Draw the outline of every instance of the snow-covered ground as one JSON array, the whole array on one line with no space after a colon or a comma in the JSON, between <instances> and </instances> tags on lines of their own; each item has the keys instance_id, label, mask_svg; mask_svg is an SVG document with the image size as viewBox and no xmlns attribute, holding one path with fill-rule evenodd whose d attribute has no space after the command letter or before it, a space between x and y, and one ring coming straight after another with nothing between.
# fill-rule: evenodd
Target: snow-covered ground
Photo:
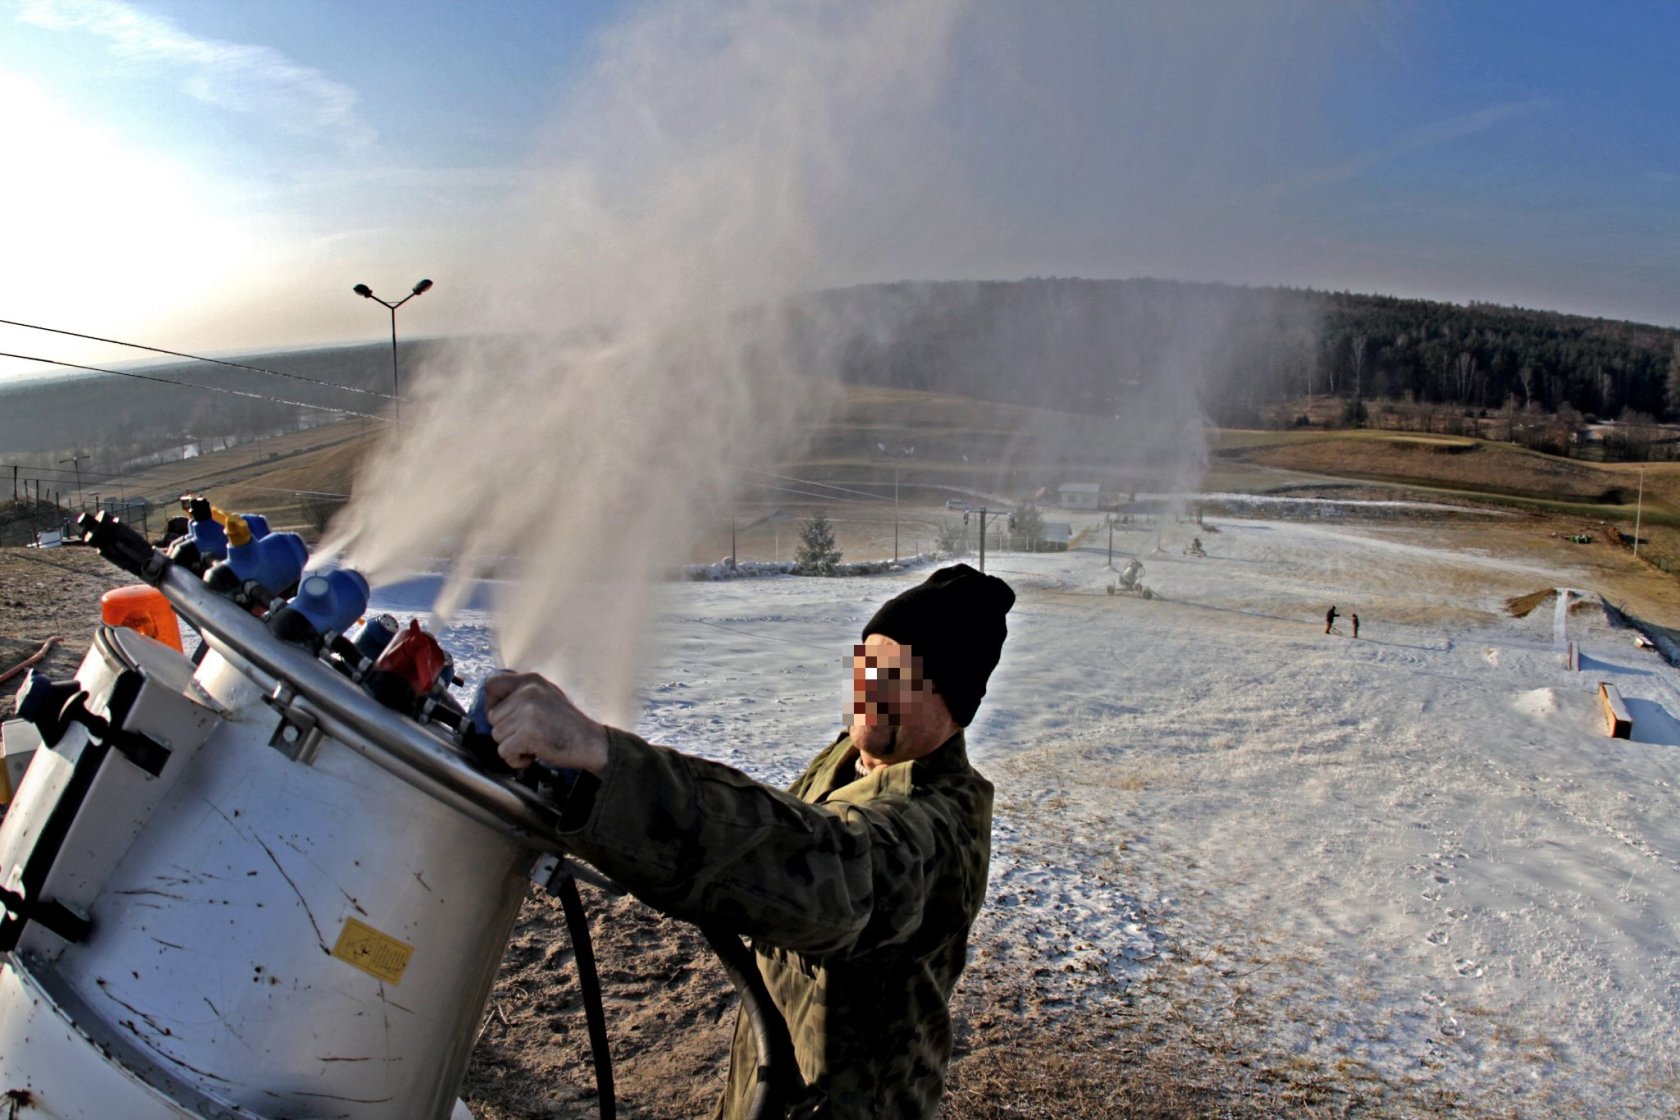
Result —
<instances>
[{"instance_id":1,"label":"snow-covered ground","mask_svg":"<svg viewBox=\"0 0 1680 1120\"><path fill-rule=\"evenodd\" d=\"M1032 979L1048 1006L1138 1023L1169 1015L1206 1043L1303 1082L1336 1084L1369 1097L1464 1102L1527 1117L1674 1116L1680 1104L1680 794L1680 698L1674 671L1608 623L1595 597L1562 614L1548 602L1520 620L1503 609L1507 598L1551 587L1591 589L1584 573L1442 547L1428 528L1221 519L1213 529L1168 523L1157 554L1154 533L1118 533L1115 550L1137 549L1154 599L1108 594L1105 532L1071 553L987 557L1019 593L1003 658L969 738L972 757L998 788L990 903L976 934L976 950ZM785 784L840 724L847 681L844 656L873 608L921 573L858 578L771 578L664 586L658 652L647 664L638 732ZM490 668L494 641L482 613L467 612L442 634L468 677ZM1601 679L1619 686L1634 716L1633 740L1606 738L1594 690ZM1559 640L1577 643L1580 671L1567 669ZM1329 604L1341 611L1340 634L1323 633ZM1345 637L1351 612L1361 614L1360 638ZM1181 551L1198 533L1206 558Z\"/></svg>"}]
</instances>

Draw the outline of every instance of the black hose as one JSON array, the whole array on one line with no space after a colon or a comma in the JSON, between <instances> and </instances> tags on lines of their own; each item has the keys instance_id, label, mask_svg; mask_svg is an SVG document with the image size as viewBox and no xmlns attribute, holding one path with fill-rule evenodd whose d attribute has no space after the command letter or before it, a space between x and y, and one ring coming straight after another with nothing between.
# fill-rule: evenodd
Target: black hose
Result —
<instances>
[{"instance_id":1,"label":"black hose","mask_svg":"<svg viewBox=\"0 0 1680 1120\"><path fill-rule=\"evenodd\" d=\"M754 1092L748 1112L748 1120L781 1120L795 1100L801 1083L790 1034L763 981L752 952L734 933L716 928L699 927L702 934L737 991L756 1042L759 1059ZM561 901L573 948L587 1023L602 1120L614 1120L616 1107L611 1060L601 990L587 919L575 878L564 874L553 889Z\"/></svg>"},{"instance_id":2,"label":"black hose","mask_svg":"<svg viewBox=\"0 0 1680 1120\"><path fill-rule=\"evenodd\" d=\"M585 1011L600 1108L600 1120L615 1120L616 1106L612 1068L600 983L586 915L575 879L565 874L554 889L561 901L574 951L581 995Z\"/></svg>"},{"instance_id":3,"label":"black hose","mask_svg":"<svg viewBox=\"0 0 1680 1120\"><path fill-rule=\"evenodd\" d=\"M749 1120L781 1120L794 1100L800 1081L796 1055L784 1018L773 1003L759 971L752 951L734 933L712 927L701 927L700 932L719 959L740 997L755 1038L759 1062L754 1093L748 1112Z\"/></svg>"}]
</instances>

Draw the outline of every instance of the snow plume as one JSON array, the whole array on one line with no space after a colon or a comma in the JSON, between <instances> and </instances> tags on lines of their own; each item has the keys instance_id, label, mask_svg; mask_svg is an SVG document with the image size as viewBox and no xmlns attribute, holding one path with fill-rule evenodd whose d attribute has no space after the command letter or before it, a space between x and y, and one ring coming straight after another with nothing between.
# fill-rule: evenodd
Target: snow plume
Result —
<instances>
[{"instance_id":1,"label":"snow plume","mask_svg":"<svg viewBox=\"0 0 1680 1120\"><path fill-rule=\"evenodd\" d=\"M491 570L511 580L499 617L506 663L548 673L609 718L627 718L653 581L686 559L701 529L726 525L734 492L819 414L842 376L1063 409L1024 435L972 425L992 443L967 459L1002 464L995 487L1011 497L1092 475L1081 464L1117 460L1139 489L1187 485L1201 462L1200 403L1210 357L1225 344L1223 307L1201 307L1193 290L1177 301L1113 305L1067 281L1045 285L1040 304L995 298L1003 285L967 282L952 314L946 285L898 282L1073 272L1222 277L1212 262L1252 258L1265 227L1238 203L1257 173L1239 158L1270 152L1262 122L1299 120L1307 62L1325 54L1314 5L1300 4L1293 20L1178 5L1015 5L949 0L894 3L737 0L643 6L599 42L595 66L575 87L534 165L525 203L500 216L494 236L462 231L488 265L482 279L439 276L439 291L483 293L479 322L490 336L406 377L401 431L358 481L333 543L376 580L442 560L460 581ZM1053 384L1084 394L1032 400L1020 389ZM976 376L1016 391L978 392Z\"/></svg>"},{"instance_id":2,"label":"snow plume","mask_svg":"<svg viewBox=\"0 0 1680 1120\"><path fill-rule=\"evenodd\" d=\"M915 197L940 169L934 117L957 3L816 6L766 3L656 7L610 34L593 73L560 119L525 204L510 215L483 314L495 340L469 343L412 380L420 397L404 401L402 430L367 467L322 554L339 553L377 582L442 560L454 575L439 609L446 614L467 580L491 572L508 579L497 613L503 663L546 673L606 718L627 722L654 582L681 563L701 530L728 520L730 500L748 468L767 465L834 392L833 367L840 345L789 344L786 296L824 286L879 246L895 244L916 207L887 205L903 191Z\"/></svg>"}]
</instances>

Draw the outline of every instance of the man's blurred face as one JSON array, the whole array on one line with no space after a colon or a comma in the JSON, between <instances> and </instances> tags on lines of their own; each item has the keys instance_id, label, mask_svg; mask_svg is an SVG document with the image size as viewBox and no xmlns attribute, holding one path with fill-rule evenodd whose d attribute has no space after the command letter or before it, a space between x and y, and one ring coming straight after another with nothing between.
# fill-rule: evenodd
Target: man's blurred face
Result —
<instances>
[{"instance_id":1,"label":"man's blurred face","mask_svg":"<svg viewBox=\"0 0 1680 1120\"><path fill-rule=\"evenodd\" d=\"M913 654L911 647L879 634L873 634L853 647L851 741L865 754L892 762L925 739L928 728L938 724L943 705L922 673L921 659Z\"/></svg>"}]
</instances>

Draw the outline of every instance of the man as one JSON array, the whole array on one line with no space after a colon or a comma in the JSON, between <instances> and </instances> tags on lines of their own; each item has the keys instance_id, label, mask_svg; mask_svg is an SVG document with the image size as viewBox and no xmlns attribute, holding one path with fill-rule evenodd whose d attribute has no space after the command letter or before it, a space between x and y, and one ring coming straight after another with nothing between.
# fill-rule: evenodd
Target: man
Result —
<instances>
[{"instance_id":1,"label":"man","mask_svg":"<svg viewBox=\"0 0 1680 1120\"><path fill-rule=\"evenodd\" d=\"M965 964L968 932L985 896L993 787L969 765L962 728L972 721L998 660L1014 595L1006 583L959 563L888 601L865 626L854 651L851 726L817 757L788 792L775 791L729 768L653 744L593 721L541 676L513 674L490 678L484 690L500 755L516 768L538 761L583 772L561 811L566 845L653 906L682 919L726 928L753 938L758 969L791 1034L805 1092L790 1116L832 1118L926 1118L936 1111L953 1042L948 1000ZM747 1115L760 1061L745 1018L737 1022L728 1087L716 1115L730 1120Z\"/></svg>"},{"instance_id":2,"label":"man","mask_svg":"<svg viewBox=\"0 0 1680 1120\"><path fill-rule=\"evenodd\" d=\"M1325 634L1330 634L1338 614L1335 605L1331 605L1328 610L1326 616Z\"/></svg>"}]
</instances>

